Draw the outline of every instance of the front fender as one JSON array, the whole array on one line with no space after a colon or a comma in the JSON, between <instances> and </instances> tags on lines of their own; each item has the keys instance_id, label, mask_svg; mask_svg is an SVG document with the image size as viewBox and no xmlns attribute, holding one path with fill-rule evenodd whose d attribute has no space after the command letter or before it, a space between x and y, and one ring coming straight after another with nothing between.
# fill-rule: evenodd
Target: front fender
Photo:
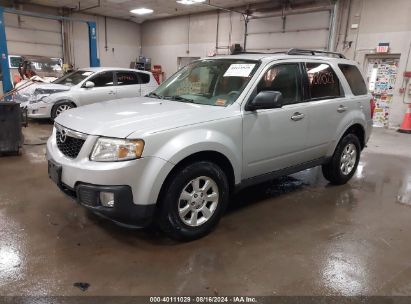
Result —
<instances>
[{"instance_id":1,"label":"front fender","mask_svg":"<svg viewBox=\"0 0 411 304\"><path fill-rule=\"evenodd\" d=\"M78 104L77 101L70 95L66 93L56 93L58 94L54 94L50 95L47 101L47 102L51 104L55 104L59 102L71 102L75 104L77 108Z\"/></svg>"},{"instance_id":2,"label":"front fender","mask_svg":"<svg viewBox=\"0 0 411 304\"><path fill-rule=\"evenodd\" d=\"M172 132L172 135L167 132L161 134L157 134L145 137L145 145L143 157L161 160L163 162L155 162L143 172L139 172L140 180L139 184L142 189L150 189L143 195L137 203L141 204L146 201L150 203L157 202L162 187L166 179L176 165L181 161L187 157L198 152L211 151L219 152L228 158L234 170L235 182L238 183L241 179L241 155L237 151L241 151L241 141L237 143L232 140L226 135L215 130L197 129L195 130L187 130L184 132Z\"/></svg>"},{"instance_id":3,"label":"front fender","mask_svg":"<svg viewBox=\"0 0 411 304\"><path fill-rule=\"evenodd\" d=\"M229 135L214 129L193 129L182 132L174 132L172 136L165 134L159 138L146 138L146 144L147 150L143 151L145 155L153 156L161 158L175 165L182 161L184 159L196 153L207 151L212 151L217 152L225 156L230 162L234 170L235 183L240 182L241 178L241 149L242 145L241 134L241 130L239 127L238 131L234 131L238 136ZM150 149L151 146L157 146L157 149ZM234 141L233 139L238 139L238 141Z\"/></svg>"}]
</instances>

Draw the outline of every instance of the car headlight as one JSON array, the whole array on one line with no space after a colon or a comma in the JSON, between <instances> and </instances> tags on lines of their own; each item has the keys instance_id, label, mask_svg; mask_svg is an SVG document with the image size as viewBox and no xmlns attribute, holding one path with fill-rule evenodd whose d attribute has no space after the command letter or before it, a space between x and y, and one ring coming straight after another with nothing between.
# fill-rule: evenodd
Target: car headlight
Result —
<instances>
[{"instance_id":1,"label":"car headlight","mask_svg":"<svg viewBox=\"0 0 411 304\"><path fill-rule=\"evenodd\" d=\"M34 102L45 102L48 96L50 96L50 94L44 94L40 95L37 95L36 101Z\"/></svg>"},{"instance_id":2,"label":"car headlight","mask_svg":"<svg viewBox=\"0 0 411 304\"><path fill-rule=\"evenodd\" d=\"M36 89L34 92L34 99L31 100L30 103L47 102L49 102L48 97L53 94L65 91L67 90L55 89Z\"/></svg>"},{"instance_id":3,"label":"car headlight","mask_svg":"<svg viewBox=\"0 0 411 304\"><path fill-rule=\"evenodd\" d=\"M38 103L41 102L46 102L47 97L51 95L49 94L39 94L34 96L34 99L29 100L29 103L32 104Z\"/></svg>"},{"instance_id":4,"label":"car headlight","mask_svg":"<svg viewBox=\"0 0 411 304\"><path fill-rule=\"evenodd\" d=\"M141 157L144 147L144 141L140 139L135 140L133 139L120 139L108 138L100 137L95 144L92 152L90 158L93 161L107 162L114 161L120 161L136 159Z\"/></svg>"}]
</instances>

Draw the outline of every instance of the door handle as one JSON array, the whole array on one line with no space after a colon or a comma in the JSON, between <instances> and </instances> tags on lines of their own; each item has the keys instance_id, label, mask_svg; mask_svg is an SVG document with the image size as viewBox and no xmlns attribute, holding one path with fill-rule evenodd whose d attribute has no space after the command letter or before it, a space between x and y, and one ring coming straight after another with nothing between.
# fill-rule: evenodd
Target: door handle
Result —
<instances>
[{"instance_id":1,"label":"door handle","mask_svg":"<svg viewBox=\"0 0 411 304\"><path fill-rule=\"evenodd\" d=\"M113 91L109 91L109 93L107 94L111 95L115 95L115 92Z\"/></svg>"},{"instance_id":2,"label":"door handle","mask_svg":"<svg viewBox=\"0 0 411 304\"><path fill-rule=\"evenodd\" d=\"M345 112L348 108L346 106L340 105L337 110L340 114L341 113Z\"/></svg>"},{"instance_id":3,"label":"door handle","mask_svg":"<svg viewBox=\"0 0 411 304\"><path fill-rule=\"evenodd\" d=\"M293 115L292 117L291 115L291 120L296 121L298 121L304 118L305 116L304 114L297 112L296 111Z\"/></svg>"}]
</instances>

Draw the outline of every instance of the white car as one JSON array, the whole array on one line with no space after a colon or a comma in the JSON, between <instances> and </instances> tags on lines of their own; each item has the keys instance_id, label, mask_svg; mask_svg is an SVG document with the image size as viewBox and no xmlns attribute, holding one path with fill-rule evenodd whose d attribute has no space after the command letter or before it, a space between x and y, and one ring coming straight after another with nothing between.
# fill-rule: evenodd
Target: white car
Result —
<instances>
[{"instance_id":1,"label":"white car","mask_svg":"<svg viewBox=\"0 0 411 304\"><path fill-rule=\"evenodd\" d=\"M29 100L21 106L27 106L28 117L33 118L50 118L54 119L63 112L69 109L94 103L117 99L143 96L149 93L158 87L158 83L150 72L129 69L113 68L84 68L73 72L58 79L52 83L48 84L36 84L34 92L30 96Z\"/></svg>"}]
</instances>

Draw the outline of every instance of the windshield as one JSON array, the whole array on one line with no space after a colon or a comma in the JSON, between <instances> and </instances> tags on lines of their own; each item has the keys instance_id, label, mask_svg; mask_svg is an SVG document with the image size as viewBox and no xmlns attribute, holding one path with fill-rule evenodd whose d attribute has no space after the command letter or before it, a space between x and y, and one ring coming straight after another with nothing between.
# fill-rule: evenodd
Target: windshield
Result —
<instances>
[{"instance_id":1,"label":"windshield","mask_svg":"<svg viewBox=\"0 0 411 304\"><path fill-rule=\"evenodd\" d=\"M227 106L233 103L241 93L259 66L259 62L251 60L221 59L205 59L207 60L196 61L183 68L158 87L156 90L148 95L149 97L208 105L221 106Z\"/></svg>"},{"instance_id":2,"label":"windshield","mask_svg":"<svg viewBox=\"0 0 411 304\"><path fill-rule=\"evenodd\" d=\"M54 81L53 83L58 84L66 85L69 86L73 86L78 84L91 75L95 73L91 71L78 70L61 77Z\"/></svg>"}]
</instances>

